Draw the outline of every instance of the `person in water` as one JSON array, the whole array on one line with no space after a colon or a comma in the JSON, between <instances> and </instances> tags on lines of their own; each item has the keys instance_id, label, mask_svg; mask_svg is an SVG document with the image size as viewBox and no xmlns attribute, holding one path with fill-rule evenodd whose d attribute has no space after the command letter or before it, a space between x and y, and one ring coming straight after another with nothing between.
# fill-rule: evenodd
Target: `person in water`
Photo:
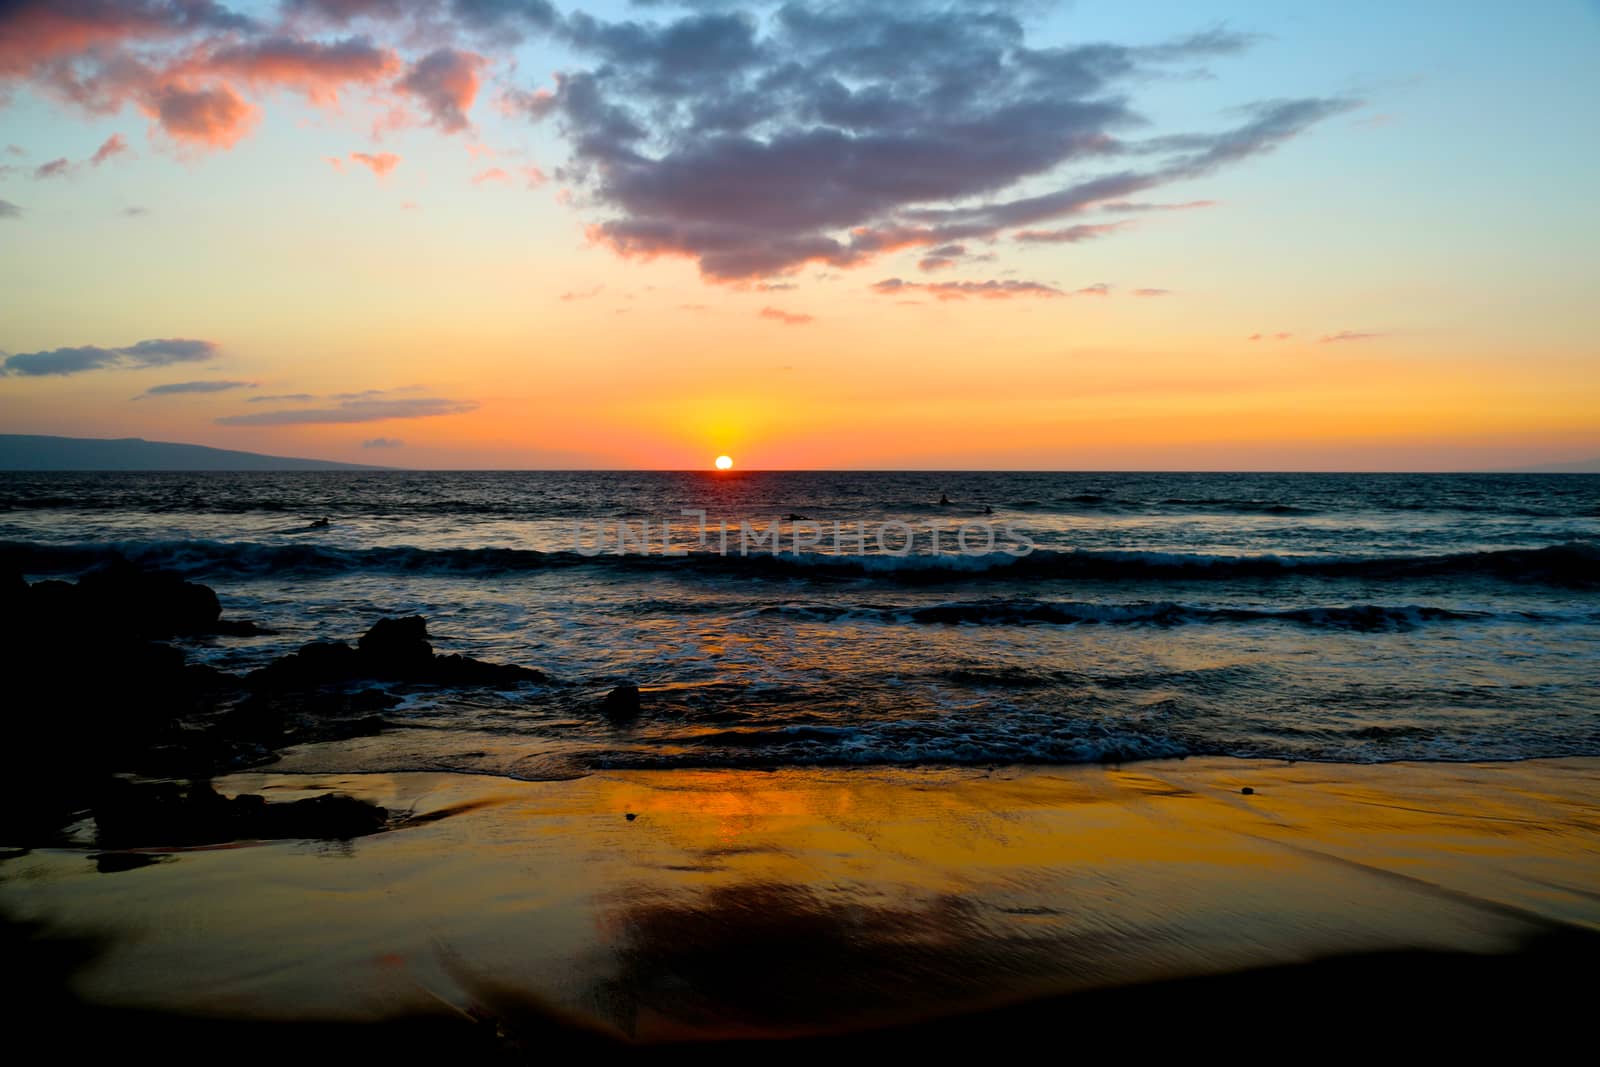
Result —
<instances>
[{"instance_id":1,"label":"person in water","mask_svg":"<svg viewBox=\"0 0 1600 1067\"><path fill-rule=\"evenodd\" d=\"M323 528L331 526L330 518L322 517L310 523L311 528Z\"/></svg>"},{"instance_id":2,"label":"person in water","mask_svg":"<svg viewBox=\"0 0 1600 1067\"><path fill-rule=\"evenodd\" d=\"M942 494L939 502L939 506L949 506L951 503L947 495Z\"/></svg>"}]
</instances>

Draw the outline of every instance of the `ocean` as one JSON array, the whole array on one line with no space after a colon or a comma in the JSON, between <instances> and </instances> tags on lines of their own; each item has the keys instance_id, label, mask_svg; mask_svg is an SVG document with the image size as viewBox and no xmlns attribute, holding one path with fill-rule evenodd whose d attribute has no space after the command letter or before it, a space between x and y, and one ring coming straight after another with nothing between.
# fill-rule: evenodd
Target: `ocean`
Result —
<instances>
[{"instance_id":1,"label":"ocean","mask_svg":"<svg viewBox=\"0 0 1600 1067\"><path fill-rule=\"evenodd\" d=\"M310 640L353 640L381 616L426 615L436 650L541 668L549 683L501 692L395 686L403 700L377 735L290 748L275 769L324 773L448 771L554 781L617 768L1064 764L1204 755L1364 763L1406 760L1477 761L1600 754L1600 476L853 472L322 472L310 473L0 473L0 561L34 579L70 575L118 556L180 572L217 590L227 617L256 619L271 635L195 640L189 656L231 671L254 669ZM596 711L603 694L626 680L643 690L643 715L616 726Z\"/></svg>"}]
</instances>

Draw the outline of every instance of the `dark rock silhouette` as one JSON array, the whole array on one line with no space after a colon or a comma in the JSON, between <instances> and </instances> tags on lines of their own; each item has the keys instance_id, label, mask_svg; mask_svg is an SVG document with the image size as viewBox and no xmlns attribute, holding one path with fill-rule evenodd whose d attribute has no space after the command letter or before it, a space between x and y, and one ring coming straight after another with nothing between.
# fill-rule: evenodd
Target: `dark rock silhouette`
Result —
<instances>
[{"instance_id":1,"label":"dark rock silhouette","mask_svg":"<svg viewBox=\"0 0 1600 1067\"><path fill-rule=\"evenodd\" d=\"M258 691L291 690L337 685L366 680L406 682L448 686L512 686L526 682L541 683L545 677L539 670L512 665L490 663L459 655L440 656L433 653L423 616L381 619L360 638L355 648L336 642L314 642L248 675L245 682Z\"/></svg>"},{"instance_id":2,"label":"dark rock silhouette","mask_svg":"<svg viewBox=\"0 0 1600 1067\"><path fill-rule=\"evenodd\" d=\"M6 705L4 744L23 756L0 780L0 841L52 842L74 813L90 807L116 773L191 780L270 762L285 744L367 735L385 727L381 713L401 700L370 683L508 687L545 680L539 670L433 653L422 617L380 620L354 647L338 642L313 642L245 677L186 661L185 651L171 640L262 632L251 624L224 621L215 591L170 572L151 571L120 561L68 581L27 582L13 570L0 570L0 648L5 649ZM234 819L241 836L261 836L261 824ZM307 827L273 814L274 826Z\"/></svg>"},{"instance_id":3,"label":"dark rock silhouette","mask_svg":"<svg viewBox=\"0 0 1600 1067\"><path fill-rule=\"evenodd\" d=\"M343 795L331 794L288 803L269 804L260 795L246 794L229 799L217 793L208 780L185 785L170 783L136 784L112 778L93 807L97 842L101 848L122 848L195 845L246 839L304 838L344 839L371 834L387 827L389 813L383 807Z\"/></svg>"},{"instance_id":4,"label":"dark rock silhouette","mask_svg":"<svg viewBox=\"0 0 1600 1067\"><path fill-rule=\"evenodd\" d=\"M613 722L622 722L636 719L640 713L640 694L637 685L630 682L624 682L609 692L600 704L600 712Z\"/></svg>"}]
</instances>

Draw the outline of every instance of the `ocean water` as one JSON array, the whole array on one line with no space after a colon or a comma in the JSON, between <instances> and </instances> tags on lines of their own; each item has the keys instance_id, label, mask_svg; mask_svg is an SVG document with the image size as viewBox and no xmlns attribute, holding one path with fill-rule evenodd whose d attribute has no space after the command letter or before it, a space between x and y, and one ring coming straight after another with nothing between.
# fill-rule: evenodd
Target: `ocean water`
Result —
<instances>
[{"instance_id":1,"label":"ocean water","mask_svg":"<svg viewBox=\"0 0 1600 1067\"><path fill-rule=\"evenodd\" d=\"M621 767L1041 763L1130 760L1198 754L1330 761L1491 760L1600 753L1600 476L927 473L356 473L0 474L0 558L35 578L76 572L116 555L180 571L217 589L229 616L256 619L276 635L194 641L190 655L233 671L253 668L310 640L352 640L381 615L426 614L437 650L541 667L551 684L502 692L407 689L381 735L290 750L281 768L323 772L452 770L541 780ZM613 726L594 711L599 697L625 679L645 690L645 713L635 725Z\"/></svg>"}]
</instances>

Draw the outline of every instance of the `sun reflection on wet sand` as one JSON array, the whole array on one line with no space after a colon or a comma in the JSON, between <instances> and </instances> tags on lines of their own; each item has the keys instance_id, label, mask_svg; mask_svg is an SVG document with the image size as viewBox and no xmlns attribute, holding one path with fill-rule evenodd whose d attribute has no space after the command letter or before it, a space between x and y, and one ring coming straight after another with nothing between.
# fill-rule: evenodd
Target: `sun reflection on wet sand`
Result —
<instances>
[{"instance_id":1,"label":"sun reflection on wet sand","mask_svg":"<svg viewBox=\"0 0 1600 1067\"><path fill-rule=\"evenodd\" d=\"M296 842L177 854L171 861L105 876L78 851L39 851L0 863L0 908L9 916L112 934L110 952L77 983L92 1001L255 1017L379 1018L447 1003L467 1011L508 990L622 1034L649 1040L826 1032L1087 989L1399 946L1494 951L1562 922L1599 926L1597 834L1600 762L1575 760L1516 765L1337 767L1192 760L1115 769L633 772L542 784L435 774L352 776L237 775L220 786L285 798L337 788L419 816L408 828L335 847Z\"/></svg>"}]
</instances>

